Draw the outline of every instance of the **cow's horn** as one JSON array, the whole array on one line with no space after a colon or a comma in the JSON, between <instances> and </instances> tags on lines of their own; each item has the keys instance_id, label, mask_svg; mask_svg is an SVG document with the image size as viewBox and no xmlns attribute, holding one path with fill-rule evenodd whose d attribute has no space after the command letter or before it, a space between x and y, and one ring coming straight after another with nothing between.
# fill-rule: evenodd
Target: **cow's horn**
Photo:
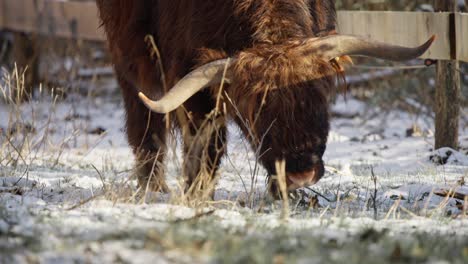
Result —
<instances>
[{"instance_id":1,"label":"cow's horn","mask_svg":"<svg viewBox=\"0 0 468 264\"><path fill-rule=\"evenodd\" d=\"M224 74L224 70L229 68L232 63L232 59L222 59L204 65L194 70L188 74L182 79L172 88L158 101L154 101L150 99L144 94L140 92L139 97L149 109L157 113L166 114L176 109L195 94L208 86L222 82ZM229 82L228 78L223 80Z\"/></svg>"},{"instance_id":2,"label":"cow's horn","mask_svg":"<svg viewBox=\"0 0 468 264\"><path fill-rule=\"evenodd\" d=\"M345 35L332 35L321 38L315 38L310 40L307 45L316 53L321 53L321 56L329 60L338 57L346 55L351 55L365 56L395 61L401 61L414 59L424 54L429 48L437 37L434 35L425 43L418 47L411 48L379 42L355 36Z\"/></svg>"}]
</instances>

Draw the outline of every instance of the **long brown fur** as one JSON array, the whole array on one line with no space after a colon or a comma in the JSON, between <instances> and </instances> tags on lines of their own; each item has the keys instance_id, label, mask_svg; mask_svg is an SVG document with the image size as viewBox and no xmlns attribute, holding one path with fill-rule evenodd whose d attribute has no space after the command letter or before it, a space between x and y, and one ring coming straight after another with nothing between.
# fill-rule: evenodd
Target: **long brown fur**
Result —
<instances>
[{"instance_id":1,"label":"long brown fur","mask_svg":"<svg viewBox=\"0 0 468 264\"><path fill-rule=\"evenodd\" d=\"M133 0L97 0L103 26L107 34L110 51L121 86L127 113L127 132L129 143L133 148L140 168L138 177L141 186L148 185L153 190L165 189L161 164L164 156L166 131L164 116L148 112L136 96L140 90L156 100L164 94L163 81L170 87L197 66L219 59L236 56L237 62L232 66L234 82L220 93L217 86L197 94L183 105L188 122L178 126L188 126L189 135L185 138L185 157L188 161L185 170L189 187L200 172L203 163L207 163L209 173L213 176L224 152L226 134L223 113L212 116L218 95L222 95L223 102L228 105L227 112L239 125L254 148L262 148L261 161L270 174L274 174L274 162L279 159L287 159L287 171L296 172L320 167L323 172L322 158L329 130L328 111L328 96L334 89L334 78L337 66L305 52L302 48L304 39L334 33L336 23L334 2L329 0ZM144 40L146 35L153 35L160 52L166 80L161 80L161 70L156 62L150 57ZM200 152L207 145L207 161L193 161ZM208 127L214 127L215 131L206 131L202 140L199 131L204 131ZM147 183L150 178L156 179L154 183ZM209 116L214 119L207 122Z\"/></svg>"}]
</instances>

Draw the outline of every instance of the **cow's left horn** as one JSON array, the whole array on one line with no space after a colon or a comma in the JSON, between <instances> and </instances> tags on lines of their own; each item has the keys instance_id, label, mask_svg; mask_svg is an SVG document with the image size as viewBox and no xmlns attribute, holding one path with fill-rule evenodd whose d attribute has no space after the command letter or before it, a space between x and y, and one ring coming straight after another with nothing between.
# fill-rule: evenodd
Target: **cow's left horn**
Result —
<instances>
[{"instance_id":1,"label":"cow's left horn","mask_svg":"<svg viewBox=\"0 0 468 264\"><path fill-rule=\"evenodd\" d=\"M356 36L344 35L332 35L327 37L310 39L307 43L308 49L320 54L323 57L329 60L338 57L349 55L349 56L356 55L372 57L388 60L399 61L414 59L424 54L430 47L436 38L434 34L430 39L420 46L412 48L389 44L371 40Z\"/></svg>"},{"instance_id":2,"label":"cow's left horn","mask_svg":"<svg viewBox=\"0 0 468 264\"><path fill-rule=\"evenodd\" d=\"M154 101L150 99L144 94L140 92L139 96L143 103L151 110L157 113L166 114L176 109L198 92L208 86L223 82L224 71L232 64L232 60L228 58L228 59L217 60L197 68L188 74L182 79L172 88L158 101ZM225 79L224 82L229 82L229 79Z\"/></svg>"}]
</instances>

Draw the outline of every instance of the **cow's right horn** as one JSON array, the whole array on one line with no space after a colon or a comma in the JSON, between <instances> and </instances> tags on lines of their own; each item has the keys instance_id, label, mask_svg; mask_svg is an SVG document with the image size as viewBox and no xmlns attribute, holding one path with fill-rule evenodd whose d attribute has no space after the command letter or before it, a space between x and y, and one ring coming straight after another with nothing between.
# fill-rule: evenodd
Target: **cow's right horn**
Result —
<instances>
[{"instance_id":1,"label":"cow's right horn","mask_svg":"<svg viewBox=\"0 0 468 264\"><path fill-rule=\"evenodd\" d=\"M332 35L322 38L311 38L307 44L309 49L329 60L346 55L356 55L365 56L395 61L401 61L414 59L422 55L428 50L437 37L433 36L423 44L417 47L412 48L395 45L391 45L386 43L370 40L362 37L347 35Z\"/></svg>"},{"instance_id":2,"label":"cow's right horn","mask_svg":"<svg viewBox=\"0 0 468 264\"><path fill-rule=\"evenodd\" d=\"M182 79L161 98L160 100L154 101L150 99L144 94L140 92L139 96L143 103L151 110L157 113L166 114L176 109L198 92L211 85L220 83L223 81L229 84L229 75L225 76L224 72L228 73L227 71L232 64L232 59L228 58L228 59L217 60L197 68L188 74Z\"/></svg>"}]
</instances>

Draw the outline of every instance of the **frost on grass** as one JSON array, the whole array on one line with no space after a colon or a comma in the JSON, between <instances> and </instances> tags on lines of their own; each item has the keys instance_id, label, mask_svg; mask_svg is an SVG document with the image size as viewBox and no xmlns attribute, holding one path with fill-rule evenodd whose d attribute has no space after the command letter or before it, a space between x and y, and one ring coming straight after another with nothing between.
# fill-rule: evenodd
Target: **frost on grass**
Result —
<instances>
[{"instance_id":1,"label":"frost on grass","mask_svg":"<svg viewBox=\"0 0 468 264\"><path fill-rule=\"evenodd\" d=\"M169 194L137 194L132 172L133 157L122 130L124 114L120 100L86 99L72 98L58 103L52 99L43 98L21 106L0 103L0 263L26 263L30 262L53 263L89 262L94 263L145 263L156 259L160 262L256 262L260 263L283 262L327 263L404 262L437 262L466 263L468 259L468 218L466 212L468 188L464 180L468 175L468 153L448 149L432 150L432 124L402 112L391 113L383 123L379 117L365 118L362 113L364 106L356 100L338 101L334 111L356 112L349 118L338 118L333 121L329 144L324 158L328 167L326 175L318 184L291 194L290 218L281 220L281 202L270 201L265 195L265 172L257 166L254 155L236 127L230 126L229 153L223 162L214 200L189 207L181 198L181 162L177 139L173 143L166 162L167 180L173 192ZM468 147L468 132L460 130L462 147ZM417 123L421 128L419 134L406 132Z\"/></svg>"}]
</instances>

